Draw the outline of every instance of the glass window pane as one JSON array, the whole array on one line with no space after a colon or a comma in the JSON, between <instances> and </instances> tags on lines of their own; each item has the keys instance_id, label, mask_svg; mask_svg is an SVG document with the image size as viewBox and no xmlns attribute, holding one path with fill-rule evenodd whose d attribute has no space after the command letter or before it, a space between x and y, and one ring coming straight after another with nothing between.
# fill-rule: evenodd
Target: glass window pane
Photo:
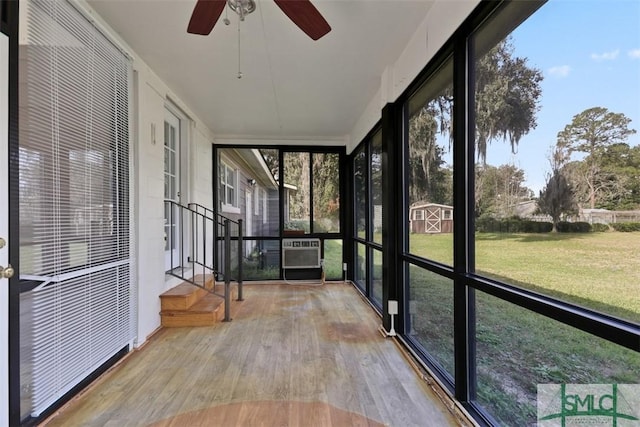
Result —
<instances>
[{"instance_id":1,"label":"glass window pane","mask_svg":"<svg viewBox=\"0 0 640 427\"><path fill-rule=\"evenodd\" d=\"M372 249L373 257L373 273L371 294L371 298L380 306L382 305L382 289L383 285L382 268L382 261L383 256L382 251Z\"/></svg>"},{"instance_id":2,"label":"glass window pane","mask_svg":"<svg viewBox=\"0 0 640 427\"><path fill-rule=\"evenodd\" d=\"M284 214L285 228L285 234L309 233L311 231L310 222L310 210L311 206L310 187L310 182L309 153L296 152L292 153L284 153L284 184L285 210Z\"/></svg>"},{"instance_id":3,"label":"glass window pane","mask_svg":"<svg viewBox=\"0 0 640 427\"><path fill-rule=\"evenodd\" d=\"M359 287L364 291L366 291L367 275L367 267L366 269L367 262L366 258L367 258L365 245L356 242L356 261L354 270L355 278L355 284Z\"/></svg>"},{"instance_id":4,"label":"glass window pane","mask_svg":"<svg viewBox=\"0 0 640 427\"><path fill-rule=\"evenodd\" d=\"M451 58L408 100L408 146L409 168L408 172L409 194L409 216L410 220L409 247L410 253L451 266L453 255L453 217L446 218L443 211L452 211L453 193L452 164L450 148L453 100L452 96L453 66ZM421 214L414 214L415 210L423 211Z\"/></svg>"},{"instance_id":5,"label":"glass window pane","mask_svg":"<svg viewBox=\"0 0 640 427\"><path fill-rule=\"evenodd\" d=\"M343 280L343 241L336 239L328 239L324 241L324 264L325 280Z\"/></svg>"},{"instance_id":6,"label":"glass window pane","mask_svg":"<svg viewBox=\"0 0 640 427\"><path fill-rule=\"evenodd\" d=\"M382 218L383 214L382 209L382 135L380 130L373 137L371 143L371 176L372 204L371 208L373 224L372 223L373 241L376 243L382 244Z\"/></svg>"},{"instance_id":7,"label":"glass window pane","mask_svg":"<svg viewBox=\"0 0 640 427\"><path fill-rule=\"evenodd\" d=\"M489 295L476 290L476 308L477 402L483 406L503 425L516 426L537 425L537 385L542 384L637 384L639 380L640 360L637 353Z\"/></svg>"},{"instance_id":8,"label":"glass window pane","mask_svg":"<svg viewBox=\"0 0 640 427\"><path fill-rule=\"evenodd\" d=\"M243 280L272 280L280 278L280 245L278 240L260 240L246 239L244 242L246 256L243 260Z\"/></svg>"},{"instance_id":9,"label":"glass window pane","mask_svg":"<svg viewBox=\"0 0 640 427\"><path fill-rule=\"evenodd\" d=\"M354 185L355 207L355 221L356 235L361 238L366 238L366 226L367 222L366 217L367 189L366 176L367 166L364 148L362 148L354 155Z\"/></svg>"},{"instance_id":10,"label":"glass window pane","mask_svg":"<svg viewBox=\"0 0 640 427\"><path fill-rule=\"evenodd\" d=\"M227 187L227 203L234 206L236 205L235 200L235 196L234 189L231 187Z\"/></svg>"},{"instance_id":11,"label":"glass window pane","mask_svg":"<svg viewBox=\"0 0 640 427\"><path fill-rule=\"evenodd\" d=\"M316 153L312 155L313 157L313 215L314 219L313 230L314 233L340 233L340 187L339 154L335 153Z\"/></svg>"},{"instance_id":12,"label":"glass window pane","mask_svg":"<svg viewBox=\"0 0 640 427\"><path fill-rule=\"evenodd\" d=\"M429 353L440 366L453 377L454 371L454 339L453 296L453 281L449 279L414 265L407 264L407 281L409 289L408 316L406 329L409 336Z\"/></svg>"},{"instance_id":13,"label":"glass window pane","mask_svg":"<svg viewBox=\"0 0 640 427\"><path fill-rule=\"evenodd\" d=\"M226 168L227 174L227 178L226 180L227 186L234 188L236 187L235 176L236 176L235 171L235 170L228 166Z\"/></svg>"},{"instance_id":14,"label":"glass window pane","mask_svg":"<svg viewBox=\"0 0 640 427\"><path fill-rule=\"evenodd\" d=\"M640 170L640 134L634 133L640 118L640 61L632 60L632 50L614 50L629 44L629 34L637 34L640 3L614 0L605 4L598 2L547 2L515 29L500 22L513 11L516 2L487 23L472 39L478 57L474 62L476 80L475 99L476 164L475 169L475 268L478 273L631 321L640 322L640 296L637 273L640 269L640 256L629 256L640 251L640 237L637 232L623 233L629 222L639 222L640 192L637 176ZM574 31L566 31L567 16Z\"/></svg>"}]
</instances>

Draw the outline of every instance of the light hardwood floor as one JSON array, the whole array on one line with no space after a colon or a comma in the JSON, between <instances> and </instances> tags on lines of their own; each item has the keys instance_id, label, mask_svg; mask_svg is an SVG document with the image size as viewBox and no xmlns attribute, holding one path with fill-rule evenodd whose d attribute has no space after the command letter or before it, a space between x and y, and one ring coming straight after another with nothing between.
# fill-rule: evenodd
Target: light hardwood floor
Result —
<instances>
[{"instance_id":1,"label":"light hardwood floor","mask_svg":"<svg viewBox=\"0 0 640 427\"><path fill-rule=\"evenodd\" d=\"M245 301L237 304L233 312L233 321L208 327L161 329L150 341L47 421L48 426L326 426L442 426L457 425L455 420L435 394L417 374L391 339L382 337L378 330L380 319L350 284L334 283L321 286L285 285L245 285Z\"/></svg>"}]
</instances>

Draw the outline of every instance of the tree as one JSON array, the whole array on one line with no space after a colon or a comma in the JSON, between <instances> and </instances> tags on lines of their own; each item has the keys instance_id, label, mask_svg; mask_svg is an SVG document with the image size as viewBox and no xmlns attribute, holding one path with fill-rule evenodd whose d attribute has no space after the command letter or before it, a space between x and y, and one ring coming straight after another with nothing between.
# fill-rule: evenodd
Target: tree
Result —
<instances>
[{"instance_id":1,"label":"tree","mask_svg":"<svg viewBox=\"0 0 640 427\"><path fill-rule=\"evenodd\" d=\"M556 232L558 223L562 215L572 214L576 212L575 203L573 197L573 191L566 178L560 170L556 169L551 174L544 189L539 192L538 209L541 213L551 215L553 225L552 232Z\"/></svg>"},{"instance_id":2,"label":"tree","mask_svg":"<svg viewBox=\"0 0 640 427\"><path fill-rule=\"evenodd\" d=\"M603 187L608 191L600 194L598 201L598 206L604 208L614 210L631 210L640 208L640 146L631 147L625 143L618 143L609 146L603 153L601 160L604 177L608 177L610 181L607 186Z\"/></svg>"},{"instance_id":3,"label":"tree","mask_svg":"<svg viewBox=\"0 0 640 427\"><path fill-rule=\"evenodd\" d=\"M558 223L562 215L568 215L577 212L574 194L574 190L570 185L566 176L567 164L569 161L569 155L565 146L557 145L553 149L549 157L552 171L548 178L544 189L540 191L538 202L538 212L551 216L553 225L552 232L556 232Z\"/></svg>"},{"instance_id":4,"label":"tree","mask_svg":"<svg viewBox=\"0 0 640 427\"><path fill-rule=\"evenodd\" d=\"M503 218L512 216L516 213L515 208L518 203L522 201L531 199L532 191L523 185L525 178L525 174L523 170L512 164L506 164L498 167L490 165L479 165L476 167L475 182L475 212L478 217L483 215Z\"/></svg>"},{"instance_id":5,"label":"tree","mask_svg":"<svg viewBox=\"0 0 640 427\"><path fill-rule=\"evenodd\" d=\"M617 186L616 178L603 167L603 159L607 152L608 147L620 143L624 143L629 135L634 134L635 130L628 127L631 120L621 113L614 113L603 107L592 107L574 116L571 123L558 133L557 146L570 154L575 152L587 154L584 160L572 166L572 175L578 184L578 188L584 186L587 196L589 207L593 209L604 194L608 193Z\"/></svg>"},{"instance_id":6,"label":"tree","mask_svg":"<svg viewBox=\"0 0 640 427\"><path fill-rule=\"evenodd\" d=\"M486 165L486 151L488 143L492 140L501 138L509 141L513 152L523 136L536 126L536 114L539 109L539 100L541 93L540 83L543 77L540 71L527 65L527 59L515 56L511 39L508 37L486 52L476 64L475 72L476 78L475 96L476 106L476 153L482 165ZM447 168L443 158L447 148L442 142L447 137L451 143L452 110L453 106L452 84L444 87L411 116L409 123L409 149L410 203L425 201L447 204L451 203L451 171ZM482 180L475 187L482 193Z\"/></svg>"},{"instance_id":7,"label":"tree","mask_svg":"<svg viewBox=\"0 0 640 427\"><path fill-rule=\"evenodd\" d=\"M481 163L486 164L486 151L488 143L492 140L497 139L508 140L514 153L521 138L537 126L536 114L539 110L539 100L542 91L540 86L543 76L540 70L527 66L527 59L515 56L511 38L507 37L487 52L476 64L475 72L476 134L476 151L478 159Z\"/></svg>"}]
</instances>

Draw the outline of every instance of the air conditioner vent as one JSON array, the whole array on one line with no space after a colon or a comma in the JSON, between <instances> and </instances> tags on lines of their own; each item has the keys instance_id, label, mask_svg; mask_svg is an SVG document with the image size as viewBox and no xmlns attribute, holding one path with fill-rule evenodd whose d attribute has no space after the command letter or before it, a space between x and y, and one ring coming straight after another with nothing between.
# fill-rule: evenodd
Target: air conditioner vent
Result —
<instances>
[{"instance_id":1,"label":"air conditioner vent","mask_svg":"<svg viewBox=\"0 0 640 427\"><path fill-rule=\"evenodd\" d=\"M282 239L282 265L284 269L295 269L316 268L320 268L320 239L307 238L303 239Z\"/></svg>"}]
</instances>

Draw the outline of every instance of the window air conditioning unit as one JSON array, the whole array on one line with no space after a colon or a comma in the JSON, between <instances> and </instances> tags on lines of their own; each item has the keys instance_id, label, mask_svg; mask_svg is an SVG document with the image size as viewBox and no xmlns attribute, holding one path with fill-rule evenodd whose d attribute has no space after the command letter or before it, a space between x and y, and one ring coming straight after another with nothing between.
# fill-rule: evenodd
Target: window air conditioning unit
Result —
<instances>
[{"instance_id":1,"label":"window air conditioning unit","mask_svg":"<svg viewBox=\"0 0 640 427\"><path fill-rule=\"evenodd\" d=\"M320 239L308 238L301 239L298 238L294 239L282 239L282 265L284 269L297 269L320 268Z\"/></svg>"}]
</instances>

